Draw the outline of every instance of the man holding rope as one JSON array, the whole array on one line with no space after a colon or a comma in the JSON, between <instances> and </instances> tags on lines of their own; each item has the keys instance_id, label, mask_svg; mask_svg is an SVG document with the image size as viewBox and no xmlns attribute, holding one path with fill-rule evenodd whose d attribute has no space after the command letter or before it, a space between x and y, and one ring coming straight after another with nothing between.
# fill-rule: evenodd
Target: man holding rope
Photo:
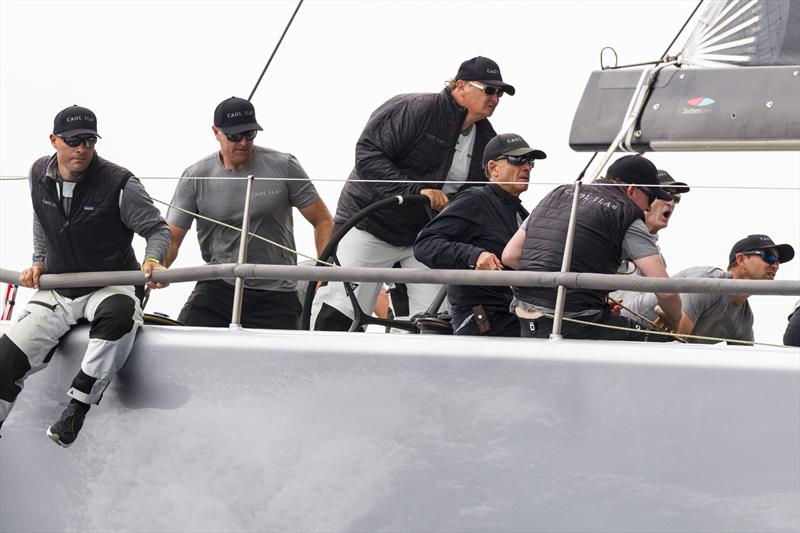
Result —
<instances>
[{"instance_id":1,"label":"man holding rope","mask_svg":"<svg viewBox=\"0 0 800 533\"><path fill-rule=\"evenodd\" d=\"M754 338L753 327L753 314L748 302L749 295L739 295L692 293L681 294L683 305L683 314L676 333L710 337L715 339L699 339L688 338L689 342L704 343L715 343L720 341L716 339L726 339L752 342ZM794 256L794 249L788 244L776 245L768 235L754 234L737 241L733 246L729 254L727 270L706 266L688 268L675 274L674 278L708 278L754 280L774 280L781 263L788 263ZM653 294L646 293L633 301L627 307L649 319L655 319L660 313L656 306L658 302Z\"/></svg>"},{"instance_id":2,"label":"man holding rope","mask_svg":"<svg viewBox=\"0 0 800 533\"><path fill-rule=\"evenodd\" d=\"M668 202L672 197L658 186L657 170L654 164L640 155L621 157L607 169L607 177L598 184L583 186L578 201L577 222L571 272L615 273L623 256L631 258L644 276L669 278L657 249L644 223L644 213L657 197ZM503 251L503 264L520 270L556 272L561 270L574 190L573 185L562 185L550 192L534 209L527 222L516 233ZM651 334L649 329L628 318L613 315L608 304L608 290L572 289L567 292L563 333L564 338L649 341L672 341L671 336ZM557 292L555 288L539 287L514 287L514 307L520 322L522 337L548 338L551 332ZM656 297L664 310L668 326L677 329L681 315L681 301L678 294L660 292Z\"/></svg>"}]
</instances>

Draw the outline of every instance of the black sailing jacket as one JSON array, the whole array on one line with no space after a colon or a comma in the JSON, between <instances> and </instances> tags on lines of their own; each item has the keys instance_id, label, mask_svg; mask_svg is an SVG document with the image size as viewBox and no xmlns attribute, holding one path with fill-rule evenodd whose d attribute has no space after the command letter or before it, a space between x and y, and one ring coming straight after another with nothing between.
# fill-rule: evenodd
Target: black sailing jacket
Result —
<instances>
[{"instance_id":1,"label":"black sailing jacket","mask_svg":"<svg viewBox=\"0 0 800 533\"><path fill-rule=\"evenodd\" d=\"M356 145L356 163L340 195L334 222L343 223L361 209L390 196L416 194L426 188L442 189L443 183L432 184L428 181L445 181L452 162L458 137L467 111L455 102L446 88L441 93L405 94L396 96L381 105L371 116ZM413 244L419 231L430 219L424 206L407 207L399 206L374 213L356 226L360 229L369 232L390 244L398 246L409 246ZM476 122L476 134L468 176L468 181L487 182L480 164L484 148L495 133L488 119ZM369 183L361 180L386 180L386 183ZM402 180L402 183L393 183L388 180Z\"/></svg>"},{"instance_id":2,"label":"black sailing jacket","mask_svg":"<svg viewBox=\"0 0 800 533\"><path fill-rule=\"evenodd\" d=\"M504 247L528 215L519 199L495 185L486 185L482 187L473 187L458 194L448 206L421 231L414 245L414 254L417 259L430 268L472 269L482 252L488 251L501 258ZM481 304L488 309L507 311L512 299L511 287L504 286L486 286L448 285L448 299L455 310L468 309Z\"/></svg>"}]
</instances>

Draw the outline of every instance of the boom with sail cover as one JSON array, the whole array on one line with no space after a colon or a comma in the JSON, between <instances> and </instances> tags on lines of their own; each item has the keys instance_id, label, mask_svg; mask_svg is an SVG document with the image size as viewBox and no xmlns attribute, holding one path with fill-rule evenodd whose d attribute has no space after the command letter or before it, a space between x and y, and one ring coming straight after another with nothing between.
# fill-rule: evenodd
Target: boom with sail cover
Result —
<instances>
[{"instance_id":1,"label":"boom with sail cover","mask_svg":"<svg viewBox=\"0 0 800 533\"><path fill-rule=\"evenodd\" d=\"M648 102L623 148L632 151L745 150L800 150L800 2L785 0L725 0L709 4L678 58L678 68L663 68L654 84ZM618 133L642 74L641 69L611 69L592 72L574 118L570 135L570 146L577 151L600 151L606 149Z\"/></svg>"}]
</instances>

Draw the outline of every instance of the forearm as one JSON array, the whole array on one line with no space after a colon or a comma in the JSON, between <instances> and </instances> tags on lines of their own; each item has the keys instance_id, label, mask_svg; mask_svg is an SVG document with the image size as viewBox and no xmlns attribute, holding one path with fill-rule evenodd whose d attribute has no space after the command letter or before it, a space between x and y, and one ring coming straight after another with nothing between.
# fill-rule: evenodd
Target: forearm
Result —
<instances>
[{"instance_id":1,"label":"forearm","mask_svg":"<svg viewBox=\"0 0 800 533\"><path fill-rule=\"evenodd\" d=\"M173 240L172 239L169 243L165 259L163 263L166 267L170 267L174 262L178 255L180 245Z\"/></svg>"},{"instance_id":2,"label":"forearm","mask_svg":"<svg viewBox=\"0 0 800 533\"><path fill-rule=\"evenodd\" d=\"M170 244L170 233L165 221L163 224L156 227L146 234L142 234L146 241L145 259L155 259L165 265L168 256Z\"/></svg>"},{"instance_id":3,"label":"forearm","mask_svg":"<svg viewBox=\"0 0 800 533\"><path fill-rule=\"evenodd\" d=\"M329 215L326 219L318 221L314 226L314 235L317 257L319 258L330 240L332 234L333 224L333 219ZM177 249L175 253L177 254Z\"/></svg>"},{"instance_id":4,"label":"forearm","mask_svg":"<svg viewBox=\"0 0 800 533\"><path fill-rule=\"evenodd\" d=\"M430 268L442 268L461 269L474 268L476 260L484 250L473 245L451 241L444 237L433 234L420 236L413 246L415 258Z\"/></svg>"},{"instance_id":5,"label":"forearm","mask_svg":"<svg viewBox=\"0 0 800 533\"><path fill-rule=\"evenodd\" d=\"M138 179L132 177L128 181L120 196L120 214L122 222L128 227L147 241L144 259L152 258L162 262L166 261L168 247L170 242L170 232L167 224Z\"/></svg>"},{"instance_id":6,"label":"forearm","mask_svg":"<svg viewBox=\"0 0 800 533\"><path fill-rule=\"evenodd\" d=\"M675 293L656 293L659 305L665 314L667 320L673 328L678 328L680 324L683 315L682 310L682 302L679 294Z\"/></svg>"}]
</instances>

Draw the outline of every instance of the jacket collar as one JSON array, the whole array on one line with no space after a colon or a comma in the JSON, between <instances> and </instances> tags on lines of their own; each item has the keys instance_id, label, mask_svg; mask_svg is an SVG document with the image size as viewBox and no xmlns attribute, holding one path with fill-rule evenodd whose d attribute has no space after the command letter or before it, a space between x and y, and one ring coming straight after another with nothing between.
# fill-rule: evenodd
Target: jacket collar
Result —
<instances>
[{"instance_id":1,"label":"jacket collar","mask_svg":"<svg viewBox=\"0 0 800 533\"><path fill-rule=\"evenodd\" d=\"M495 195L501 199L504 203L512 205L521 203L520 198L509 193L503 189L498 185L494 184L490 182L489 187L490 193Z\"/></svg>"},{"instance_id":2,"label":"jacket collar","mask_svg":"<svg viewBox=\"0 0 800 533\"><path fill-rule=\"evenodd\" d=\"M45 166L44 171L41 176L41 179L46 182L49 179L60 183L64 181L58 170L57 154L53 154L48 160ZM92 161L86 171L76 177L73 181L76 184L87 178L87 175L90 175L96 164L99 157L95 151Z\"/></svg>"}]
</instances>

